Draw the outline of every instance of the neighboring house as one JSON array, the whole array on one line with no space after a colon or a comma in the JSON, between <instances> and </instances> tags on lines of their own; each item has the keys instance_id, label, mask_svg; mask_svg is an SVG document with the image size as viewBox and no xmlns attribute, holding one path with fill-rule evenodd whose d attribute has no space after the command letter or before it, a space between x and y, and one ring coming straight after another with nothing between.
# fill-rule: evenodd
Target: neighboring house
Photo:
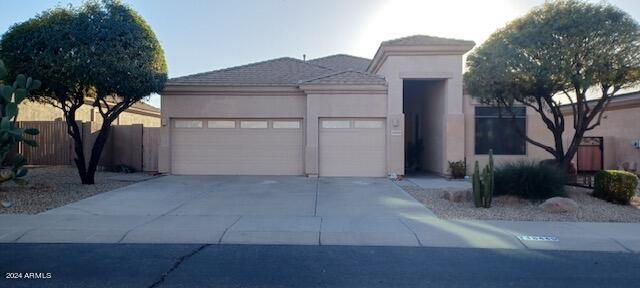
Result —
<instances>
[{"instance_id":1,"label":"neighboring house","mask_svg":"<svg viewBox=\"0 0 640 288\"><path fill-rule=\"evenodd\" d=\"M292 58L281 58L225 69L170 79L162 95L162 133L159 150L159 171L175 174L243 174L333 176L385 176L391 174L401 175L410 170L419 169L446 175L449 161L463 160L466 154L462 83L462 55L475 46L472 41L457 40L418 35L383 42L372 60L341 54L305 61Z\"/></svg>"},{"instance_id":2,"label":"neighboring house","mask_svg":"<svg viewBox=\"0 0 640 288\"><path fill-rule=\"evenodd\" d=\"M146 127L160 127L160 109L143 102L137 102L131 107L119 115L118 119L112 124L119 125L142 124ZM63 112L58 108L48 104L29 101L24 101L20 106L18 121L60 121L64 120ZM92 101L87 101L76 113L77 120L84 122L102 122L101 116L96 108L92 106Z\"/></svg>"}]
</instances>

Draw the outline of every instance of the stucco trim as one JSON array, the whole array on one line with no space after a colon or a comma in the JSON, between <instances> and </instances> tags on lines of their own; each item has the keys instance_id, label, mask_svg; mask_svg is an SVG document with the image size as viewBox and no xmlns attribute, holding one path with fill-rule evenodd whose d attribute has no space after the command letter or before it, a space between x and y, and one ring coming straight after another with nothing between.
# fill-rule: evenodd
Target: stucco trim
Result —
<instances>
[{"instance_id":1,"label":"stucco trim","mask_svg":"<svg viewBox=\"0 0 640 288\"><path fill-rule=\"evenodd\" d=\"M380 46L377 51L368 68L367 67L367 72L376 74L389 56L421 56L444 55L462 55L471 50L476 44L472 42L462 44L435 45L421 46Z\"/></svg>"},{"instance_id":2,"label":"stucco trim","mask_svg":"<svg viewBox=\"0 0 640 288\"><path fill-rule=\"evenodd\" d=\"M614 99L620 96L614 96L610 103L606 108L605 111L611 111L616 110L629 109L633 108L640 107L640 98L630 99ZM573 115L573 110L570 104L561 106L561 111L567 116Z\"/></svg>"},{"instance_id":3,"label":"stucco trim","mask_svg":"<svg viewBox=\"0 0 640 288\"><path fill-rule=\"evenodd\" d=\"M441 80L450 79L454 77L453 73L447 72L426 72L428 73L422 72L401 72L398 77L404 80Z\"/></svg>"},{"instance_id":4,"label":"stucco trim","mask_svg":"<svg viewBox=\"0 0 640 288\"><path fill-rule=\"evenodd\" d=\"M161 116L161 114L159 110L157 113L139 109L129 107L125 112L127 112L140 115L153 117L160 118Z\"/></svg>"},{"instance_id":5,"label":"stucco trim","mask_svg":"<svg viewBox=\"0 0 640 288\"><path fill-rule=\"evenodd\" d=\"M345 84L341 85L331 84L309 84L307 85L301 85L300 88L301 89L308 94L387 94L387 85L361 85Z\"/></svg>"},{"instance_id":6,"label":"stucco trim","mask_svg":"<svg viewBox=\"0 0 640 288\"><path fill-rule=\"evenodd\" d=\"M172 86L166 86L162 94L164 96L177 96L181 95L198 96L222 95L227 96L268 96L279 95L286 96L290 95L299 96L304 96L304 92L296 86L214 86L194 85L190 86L182 85L176 86L170 85Z\"/></svg>"}]
</instances>

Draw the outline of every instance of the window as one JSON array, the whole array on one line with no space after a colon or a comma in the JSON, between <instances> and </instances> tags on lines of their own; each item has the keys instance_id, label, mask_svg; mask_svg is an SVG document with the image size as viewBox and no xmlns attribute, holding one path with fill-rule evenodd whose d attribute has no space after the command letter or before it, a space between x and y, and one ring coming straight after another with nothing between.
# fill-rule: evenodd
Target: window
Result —
<instances>
[{"instance_id":1,"label":"window","mask_svg":"<svg viewBox=\"0 0 640 288\"><path fill-rule=\"evenodd\" d=\"M208 128L235 128L235 121L231 120L212 120L208 121Z\"/></svg>"},{"instance_id":2,"label":"window","mask_svg":"<svg viewBox=\"0 0 640 288\"><path fill-rule=\"evenodd\" d=\"M240 123L240 127L242 128L259 129L263 129L268 128L268 122L266 121L241 121Z\"/></svg>"},{"instance_id":3,"label":"window","mask_svg":"<svg viewBox=\"0 0 640 288\"><path fill-rule=\"evenodd\" d=\"M357 120L355 121L354 122L354 128L360 128L375 129L382 128L383 126L383 122L379 120Z\"/></svg>"},{"instance_id":4,"label":"window","mask_svg":"<svg viewBox=\"0 0 640 288\"><path fill-rule=\"evenodd\" d=\"M276 129L299 129L300 127L300 122L298 121L273 121L273 128Z\"/></svg>"},{"instance_id":5,"label":"window","mask_svg":"<svg viewBox=\"0 0 640 288\"><path fill-rule=\"evenodd\" d=\"M198 120L176 120L175 123L175 127L178 128L202 128L203 122Z\"/></svg>"},{"instance_id":6,"label":"window","mask_svg":"<svg viewBox=\"0 0 640 288\"><path fill-rule=\"evenodd\" d=\"M322 128L335 129L339 129L350 128L350 121L348 120L326 120L322 121Z\"/></svg>"},{"instance_id":7,"label":"window","mask_svg":"<svg viewBox=\"0 0 640 288\"><path fill-rule=\"evenodd\" d=\"M493 107L475 107L475 155L488 154L490 149L493 149L493 153L497 155L526 155L526 141L518 132L512 121L512 115L508 111ZM526 109L523 107L513 107L511 111L516 115L515 124L522 132L526 133Z\"/></svg>"}]
</instances>

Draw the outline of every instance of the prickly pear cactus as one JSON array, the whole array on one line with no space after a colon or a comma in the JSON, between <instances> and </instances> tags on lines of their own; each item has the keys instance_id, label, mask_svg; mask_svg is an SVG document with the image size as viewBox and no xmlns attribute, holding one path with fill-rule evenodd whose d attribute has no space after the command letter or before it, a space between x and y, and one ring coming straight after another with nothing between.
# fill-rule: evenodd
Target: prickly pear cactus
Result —
<instances>
[{"instance_id":1,"label":"prickly pear cactus","mask_svg":"<svg viewBox=\"0 0 640 288\"><path fill-rule=\"evenodd\" d=\"M18 105L25 100L31 91L39 88L41 84L39 80L34 80L21 74L17 76L12 85L6 85L1 79L5 78L7 73L4 64L0 59L0 164L4 162L9 152L20 142L22 142L33 147L37 147L37 141L23 138L25 134L30 135L37 135L39 130L31 128L21 128L17 127L16 122L19 110ZM13 181L19 184L26 184L26 180L20 178L27 174L27 170L24 166L26 162L25 158L19 154L14 155L13 167L0 169L0 183L8 181Z\"/></svg>"}]
</instances>

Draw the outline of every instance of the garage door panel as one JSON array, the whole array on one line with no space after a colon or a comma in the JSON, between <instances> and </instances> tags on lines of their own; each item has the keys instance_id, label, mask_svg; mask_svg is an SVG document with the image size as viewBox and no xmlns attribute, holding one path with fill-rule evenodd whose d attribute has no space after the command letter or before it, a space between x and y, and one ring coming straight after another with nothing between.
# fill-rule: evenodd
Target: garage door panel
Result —
<instances>
[{"instance_id":1,"label":"garage door panel","mask_svg":"<svg viewBox=\"0 0 640 288\"><path fill-rule=\"evenodd\" d=\"M201 175L300 175L303 171L303 129L273 129L270 123L269 128L241 128L237 122L235 128L196 128L172 129L172 174Z\"/></svg>"},{"instance_id":2,"label":"garage door panel","mask_svg":"<svg viewBox=\"0 0 640 288\"><path fill-rule=\"evenodd\" d=\"M330 123L320 123L320 155L319 163L321 176L350 176L381 177L386 176L386 153L384 119L368 119L366 123L356 123L363 120L351 119L321 119L320 121L327 121ZM343 121L349 121L348 127ZM371 128L353 128L363 126Z\"/></svg>"}]
</instances>

